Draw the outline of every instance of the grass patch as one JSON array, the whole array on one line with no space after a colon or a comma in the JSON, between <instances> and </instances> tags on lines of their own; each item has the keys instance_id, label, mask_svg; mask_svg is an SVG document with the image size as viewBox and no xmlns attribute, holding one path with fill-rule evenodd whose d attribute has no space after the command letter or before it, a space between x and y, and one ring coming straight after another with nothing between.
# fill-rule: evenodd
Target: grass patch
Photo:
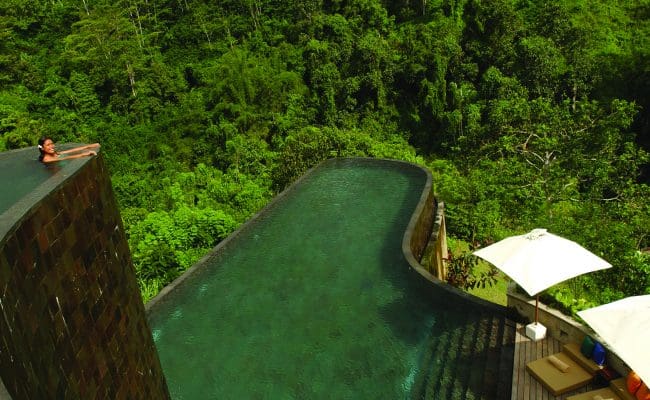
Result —
<instances>
[{"instance_id":1,"label":"grass patch","mask_svg":"<svg viewBox=\"0 0 650 400\"><path fill-rule=\"evenodd\" d=\"M496 284L492 286L487 286L484 288L476 288L467 290L467 292L476 296L501 305L506 306L507 304L507 288L509 280L503 273L499 272ZM489 266L486 262L480 262L477 268L477 273L483 272L488 270Z\"/></svg>"},{"instance_id":2,"label":"grass patch","mask_svg":"<svg viewBox=\"0 0 650 400\"><path fill-rule=\"evenodd\" d=\"M506 296L509 280L500 270L497 276L497 281L494 285L483 288L480 287L467 290L468 293L489 301L505 306L507 305L507 296ZM455 257L461 255L469 251L469 243L449 237L447 237L449 250ZM484 261L480 261L475 269L474 273L477 274L488 271L490 267L490 264Z\"/></svg>"}]
</instances>

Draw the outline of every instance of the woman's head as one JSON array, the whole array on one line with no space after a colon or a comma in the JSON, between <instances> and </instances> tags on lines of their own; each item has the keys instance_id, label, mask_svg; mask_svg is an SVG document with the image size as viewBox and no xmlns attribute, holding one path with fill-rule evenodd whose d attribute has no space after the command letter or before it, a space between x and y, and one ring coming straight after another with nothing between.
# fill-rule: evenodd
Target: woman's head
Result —
<instances>
[{"instance_id":1,"label":"woman's head","mask_svg":"<svg viewBox=\"0 0 650 400\"><path fill-rule=\"evenodd\" d=\"M43 137L38 140L38 148L40 153L39 160L39 161L43 161L44 156L47 154L54 154L56 153L54 144L53 140L49 137Z\"/></svg>"}]
</instances>

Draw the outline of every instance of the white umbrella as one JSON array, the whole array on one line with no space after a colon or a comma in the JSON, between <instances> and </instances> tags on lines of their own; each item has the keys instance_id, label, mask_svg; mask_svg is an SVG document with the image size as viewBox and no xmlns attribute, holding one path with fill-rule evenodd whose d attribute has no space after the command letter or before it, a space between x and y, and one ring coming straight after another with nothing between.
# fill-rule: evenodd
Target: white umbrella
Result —
<instances>
[{"instance_id":1,"label":"white umbrella","mask_svg":"<svg viewBox=\"0 0 650 400\"><path fill-rule=\"evenodd\" d=\"M536 296L535 325L538 320L538 293L549 287L573 277L586 273L611 267L609 263L572 241L550 233L545 229L535 229L527 234L509 237L484 248L477 250L473 254L484 259L494 265L516 282L527 292L532 296Z\"/></svg>"},{"instance_id":2,"label":"white umbrella","mask_svg":"<svg viewBox=\"0 0 650 400\"><path fill-rule=\"evenodd\" d=\"M648 347L650 327L650 295L644 295L630 297L607 304L578 312L579 316L585 320L593 329L623 361L639 375L644 382L650 382L650 345Z\"/></svg>"}]
</instances>

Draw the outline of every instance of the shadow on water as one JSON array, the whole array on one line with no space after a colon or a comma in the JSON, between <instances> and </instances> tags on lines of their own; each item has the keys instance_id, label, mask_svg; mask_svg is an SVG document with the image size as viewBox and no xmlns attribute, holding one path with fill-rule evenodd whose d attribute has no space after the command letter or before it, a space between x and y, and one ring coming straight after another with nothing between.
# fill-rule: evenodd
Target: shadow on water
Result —
<instances>
[{"instance_id":1,"label":"shadow on water","mask_svg":"<svg viewBox=\"0 0 650 400\"><path fill-rule=\"evenodd\" d=\"M445 299L442 293L432 288L431 284L410 268L402 252L401 240L406 230L410 216L417 204L422 188L422 182L414 182L411 178L411 183L403 196L400 204L396 204L400 211L399 218L394 219L383 235L383 244L381 248L381 257L383 261L380 266L383 274L391 283L395 289L401 291L403 295L382 307L381 315L391 328L395 336L409 345L415 345L421 341L422 331L422 320L441 313L445 313L455 304L449 299ZM412 177L413 173L404 171L403 173Z\"/></svg>"},{"instance_id":2,"label":"shadow on water","mask_svg":"<svg viewBox=\"0 0 650 400\"><path fill-rule=\"evenodd\" d=\"M386 229L381 250L381 272L395 288L403 291L403 295L381 307L380 313L395 337L405 343L409 347L418 349L415 371L409 392L412 398L458 399L463 398L472 398L468 393L480 394L486 398L509 398L509 378L511 374L511 359L507 355L513 351L514 342L508 343L510 334L514 335L514 329L506 324L506 316L442 289L434 285L411 268L402 253L400 240L406 231L410 216L416 205L412 197L406 195L399 206L403 213ZM422 185L412 184L408 192L420 193ZM505 371L500 363L505 356Z\"/></svg>"}]
</instances>

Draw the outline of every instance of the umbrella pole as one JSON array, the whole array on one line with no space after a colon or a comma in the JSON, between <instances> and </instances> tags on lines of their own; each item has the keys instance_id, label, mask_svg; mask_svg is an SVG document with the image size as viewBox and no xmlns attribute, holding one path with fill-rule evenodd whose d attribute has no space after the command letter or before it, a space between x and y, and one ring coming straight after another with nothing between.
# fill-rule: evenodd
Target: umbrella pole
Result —
<instances>
[{"instance_id":1,"label":"umbrella pole","mask_svg":"<svg viewBox=\"0 0 650 400\"><path fill-rule=\"evenodd\" d=\"M546 327L539 323L539 295L535 295L535 323L529 323L526 327L526 336L531 339L535 341L542 339L546 336Z\"/></svg>"}]
</instances>

